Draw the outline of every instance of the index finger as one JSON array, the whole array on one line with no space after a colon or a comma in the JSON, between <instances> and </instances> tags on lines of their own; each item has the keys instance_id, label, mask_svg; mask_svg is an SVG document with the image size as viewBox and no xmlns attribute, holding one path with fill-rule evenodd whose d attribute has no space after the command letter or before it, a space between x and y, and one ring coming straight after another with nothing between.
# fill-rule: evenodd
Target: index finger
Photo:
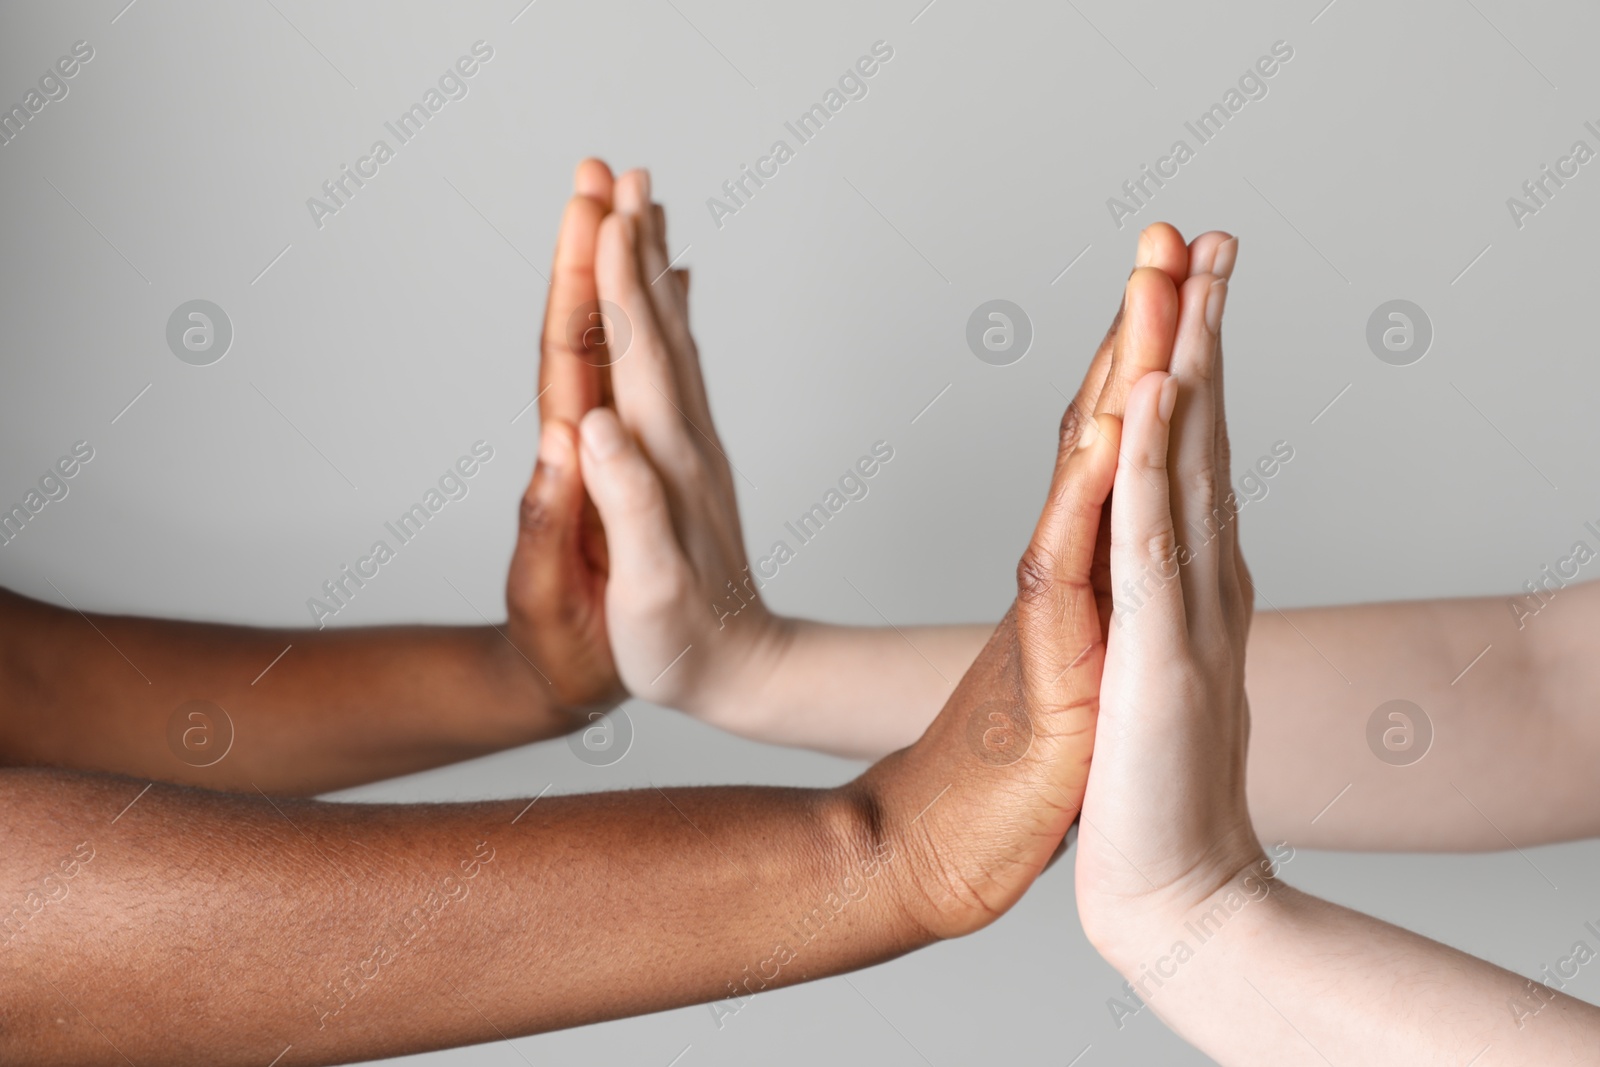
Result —
<instances>
[{"instance_id":1,"label":"index finger","mask_svg":"<svg viewBox=\"0 0 1600 1067\"><path fill-rule=\"evenodd\" d=\"M1098 399L1096 414L1122 415L1134 384L1153 371L1165 371L1170 363L1171 343L1179 308L1178 291L1171 275L1157 267L1140 267L1129 277L1125 290L1124 313L1115 340L1106 384Z\"/></svg>"},{"instance_id":2,"label":"index finger","mask_svg":"<svg viewBox=\"0 0 1600 1067\"><path fill-rule=\"evenodd\" d=\"M1179 286L1191 271L1191 256L1195 247L1185 244L1181 234L1170 224L1158 221L1142 231L1139 239L1135 268L1152 267L1165 273ZM1119 307L1084 376L1082 384L1070 403L1080 424L1101 409L1100 400L1109 380L1116 342L1124 316L1125 300Z\"/></svg>"},{"instance_id":3,"label":"index finger","mask_svg":"<svg viewBox=\"0 0 1600 1067\"><path fill-rule=\"evenodd\" d=\"M542 333L539 378L539 407L541 422L560 420L577 425L587 411L604 402L607 385L604 337L594 275L595 254L600 223L610 210L613 181L608 166L591 158L579 164L574 179L575 194L567 204L557 242Z\"/></svg>"}]
</instances>

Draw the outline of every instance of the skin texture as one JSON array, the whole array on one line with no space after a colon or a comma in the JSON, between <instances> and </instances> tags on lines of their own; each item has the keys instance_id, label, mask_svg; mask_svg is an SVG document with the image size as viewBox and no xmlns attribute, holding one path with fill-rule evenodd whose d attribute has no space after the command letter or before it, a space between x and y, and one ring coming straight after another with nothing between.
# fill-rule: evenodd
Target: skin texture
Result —
<instances>
[{"instance_id":1,"label":"skin texture","mask_svg":"<svg viewBox=\"0 0 1600 1067\"><path fill-rule=\"evenodd\" d=\"M600 310L593 273L600 222L611 209L613 185L609 169L588 159L575 170L574 195L566 207L554 259L541 339L538 387L541 438L535 472L521 505L518 542L507 580L508 641L529 653L530 665L542 664L556 702L584 713L602 713L626 697L605 637L604 591L608 562L604 530L584 491L577 461L576 424L588 410L610 399L610 358L603 329L594 328Z\"/></svg>"},{"instance_id":2,"label":"skin texture","mask_svg":"<svg viewBox=\"0 0 1600 1067\"><path fill-rule=\"evenodd\" d=\"M1600 583L1542 589L1538 597L1491 597L1279 610L1265 606L1249 628L1247 684L1256 716L1245 781L1262 836L1304 847L1380 850L1495 850L1600 835L1600 795L1585 785L1600 757L1600 718L1589 714L1590 694L1600 690L1600 660L1588 653L1600 618ZM848 627L769 616L754 589L740 588L747 605L725 623L756 633L745 643L698 641L687 630L673 647L656 650L649 662L659 664L693 642L692 656L708 657L701 676L739 680L703 691L682 682L673 696L703 720L760 740L873 759L914 741L993 631L987 626ZM1117 413L1140 374L1166 367L1159 346L1129 346L1120 310L1093 358L1072 404L1080 419L1093 411ZM1238 240L1215 230L1186 243L1174 228L1159 222L1141 234L1136 263L1172 278L1180 306L1190 276L1230 277L1237 263ZM1375 758L1366 743L1367 720L1378 706L1397 697L1414 701L1449 731L1418 764L1397 768ZM728 601L725 574L741 572L742 552L695 578L687 612L699 621L702 603ZM704 538L696 523L734 505L729 495L686 488L700 506L673 514L684 539ZM1103 621L1110 610L1109 540L1102 531L1094 581ZM707 464L727 474L721 453L711 453ZM1129 348L1152 355L1128 359Z\"/></svg>"},{"instance_id":3,"label":"skin texture","mask_svg":"<svg viewBox=\"0 0 1600 1067\"><path fill-rule=\"evenodd\" d=\"M626 696L610 658L603 611L605 538L584 492L576 460L576 421L609 393L600 357L571 348L567 324L594 294L593 261L600 221L610 209L611 177L603 165L588 161L579 166L555 255L540 364L541 453L522 505L507 587L507 622L476 627L419 626L313 630L277 630L116 616L58 608L0 590L0 668L6 681L6 714L0 716L0 766L50 766L277 795L313 794L387 778L566 733ZM208 766L204 748L183 759L168 743L173 713L190 701L205 701L223 710L234 734L225 756ZM227 734L220 715L210 711L186 736L198 741Z\"/></svg>"},{"instance_id":4,"label":"skin texture","mask_svg":"<svg viewBox=\"0 0 1600 1067\"><path fill-rule=\"evenodd\" d=\"M752 580L737 511L735 474L714 428L688 319L686 278L669 271L664 211L650 201L649 174L635 170L615 181L615 213L601 224L595 270L599 298L623 309L631 339L627 352L610 368L616 411L598 408L584 417L583 473L612 544L613 569L605 604L611 646L628 691L744 736L852 756L879 756L912 742L927 725L926 714L950 697L950 681L966 669L992 632L984 626L846 627L773 616ZM1173 228L1160 223L1146 231L1125 299L1059 429L1070 437L1096 412L1116 414L1140 374L1166 364L1177 307L1175 283L1187 278L1191 265L1223 255L1230 265L1236 245L1225 233L1207 233L1188 246ZM610 444L619 425L659 478L663 492L653 495L641 468L630 462L618 465L590 449L590 438ZM1103 556L1096 569L1103 619L1109 612ZM1017 651L1009 613L998 640ZM1020 702L1015 670L1003 682Z\"/></svg>"},{"instance_id":5,"label":"skin texture","mask_svg":"<svg viewBox=\"0 0 1600 1067\"><path fill-rule=\"evenodd\" d=\"M1056 852L1081 803L1092 741L1097 671L1059 671L1048 701L1017 700L1010 679L1022 677L1014 643L996 639L983 650L924 736L839 789L680 789L450 805L353 805L215 792L66 770L0 770L0 900L16 903L0 915L0 1057L7 1062L94 1064L156 1059L168 1064L331 1063L490 1040L756 991L870 964L987 925L1014 903ZM1019 568L1018 633L1069 633L1094 662L1101 643L1099 615L1088 589L1096 533L1117 462L1114 418L1058 463L1053 498L1025 555L1071 573L1071 586L1039 587L1036 565ZM584 415L585 477L593 452L610 477L596 499L602 514L666 513L667 490L634 438L614 419ZM1130 285L1129 315L1142 314L1147 288ZM609 423L617 432L614 451L589 440ZM612 537L607 564L622 568L627 548Z\"/></svg>"},{"instance_id":6,"label":"skin texture","mask_svg":"<svg viewBox=\"0 0 1600 1067\"><path fill-rule=\"evenodd\" d=\"M1236 516L1200 536L1193 517L1211 514L1228 482L1219 331L1226 284L1203 277L1188 282L1170 374L1155 371L1138 382L1129 398L1111 515L1111 571L1119 596L1100 685L1100 716L1082 819L1076 874L1079 915L1090 941L1129 981L1128 1014L1147 1005L1182 1036L1226 1067L1343 1063L1376 1064L1589 1064L1600 1041L1600 1010L1443 945L1294 890L1278 880L1252 824L1244 783L1251 720L1244 668L1253 597L1239 552Z\"/></svg>"},{"instance_id":7,"label":"skin texture","mask_svg":"<svg viewBox=\"0 0 1600 1067\"><path fill-rule=\"evenodd\" d=\"M1019 572L1019 598L999 628L943 627L877 631L779 619L749 604L723 628L691 630L673 672L645 641L608 647L606 633L679 627L663 603L708 604L745 565L730 468L717 442L687 321L687 274L668 270L664 220L642 175L619 178L586 161L563 226L541 352L541 458L524 500L504 626L291 633L79 614L0 596L0 661L14 713L0 717L3 762L138 774L139 780L48 770L0 770L0 828L12 850L0 863L0 1059L33 1062L123 1062L117 1045L166 1062L266 1062L291 1043L284 1064L389 1054L562 1026L837 972L979 927L1008 908L1053 852L1085 786L1105 632L1112 607L1110 541L1101 508L1120 413L1145 373L1166 367L1172 331L1191 319L1193 277L1230 272L1237 244L1216 233L1187 244L1168 226L1146 230L1128 297L1066 418L1052 498ZM1254 620L1248 685L1258 709L1255 751L1207 751L1226 772L1171 822L1228 844L1193 867L1187 893L1251 852L1236 809L1244 780L1268 838L1354 847L1504 847L1496 826L1523 844L1600 832L1600 803L1579 786L1600 753L1600 730L1582 700L1600 681L1586 651L1600 600L1593 588L1569 590L1522 630L1500 600L1304 610ZM627 684L748 736L854 754L881 754L928 734L839 791L689 790L440 807L346 807L266 798L370 781L562 732L619 700ZM1316 945L1331 970L1342 938L1411 964L1406 984L1447 969L1466 984L1419 1001L1418 1016L1475 1012L1483 995L1504 1011L1505 972L1284 889L1242 921ZM1404 774L1371 759L1362 730L1372 707L1401 692L1471 727ZM204 770L181 763L165 746L171 710L196 697L227 706L239 733L229 759ZM601 295L625 306L640 338L631 365L570 323ZM1108 905L1085 923L1130 979L1151 931ZM764 979L785 925L851 893L846 877L866 894L836 909L776 978ZM237 981L181 964L222 939L239 950ZM147 1020L227 1016L230 1037L151 1030ZM551 960L594 959L593 980L566 987ZM374 930L397 958L375 979L351 979L375 960ZM421 905L434 910L417 935L380 933ZM600 899L638 922L573 921ZM1539 1021L1586 1015L1544 990ZM1461 781L1487 791L1494 824L1459 791ZM1450 680L1491 640L1496 647L1459 688ZM236 796L153 785L149 778L236 790ZM1310 820L1346 782L1354 785L1331 816ZM1251 600L1234 539L1238 604ZM1232 745L1243 732L1222 719L1215 735ZM289 643L294 649L255 685L248 684ZM1174 493L1179 518L1207 512ZM1552 1025L1553 1042L1593 1037ZM1418 1022L1411 1051L1437 1036ZM1131 909L1165 923L1177 910ZM651 544L667 567L640 566ZM622 447L601 455L608 424ZM1424 817L1388 818L1395 802Z\"/></svg>"},{"instance_id":8,"label":"skin texture","mask_svg":"<svg viewBox=\"0 0 1600 1067\"><path fill-rule=\"evenodd\" d=\"M565 732L580 722L552 702L548 688L493 628L417 627L289 631L75 613L0 591L0 658L6 680L5 714L0 716L0 766L43 766L118 773L150 779L282 794L321 792L418 770ZM225 712L234 732L231 745L213 766L207 744L225 745L226 727L218 711L202 710L209 718L183 719L178 730L196 730L178 750L169 747L169 726L175 713L191 701L204 701Z\"/></svg>"},{"instance_id":9,"label":"skin texture","mask_svg":"<svg viewBox=\"0 0 1600 1067\"><path fill-rule=\"evenodd\" d=\"M1593 715L1593 694L1600 691L1600 659L1594 655L1594 634L1600 626L1600 584L1590 583L1563 590L1522 630L1511 607L1538 602L1520 595L1335 607L1257 614L1250 638L1246 683L1254 715L1248 780L1251 809L1264 838L1318 848L1423 851L1483 851L1535 845L1600 836L1600 799L1592 788L1594 766L1600 763L1600 717ZM1375 759L1365 740L1368 720L1379 706L1398 697L1417 703L1432 719L1435 742L1422 760L1407 766L1391 766Z\"/></svg>"},{"instance_id":10,"label":"skin texture","mask_svg":"<svg viewBox=\"0 0 1600 1067\"><path fill-rule=\"evenodd\" d=\"M636 171L615 181L602 162L580 164L555 255L539 378L542 433L539 463L523 503L503 626L283 631L104 616L0 593L0 666L9 712L0 717L0 765L57 766L277 794L309 794L372 781L556 735L620 700L623 688L606 634L606 596L616 599L630 630L683 638L621 641L623 656L642 693L678 652L705 684L666 675L676 699L701 719L755 739L874 759L915 741L991 634L991 626L849 627L773 617L755 596L714 635L715 611L745 564L730 471L716 439L687 323L687 272L659 276L667 260L664 219ZM1257 716L1246 781L1253 810L1267 839L1321 848L1493 850L1600 835L1600 796L1583 785L1600 756L1600 719L1588 713L1588 695L1600 688L1600 661L1587 653L1600 618L1600 583L1538 595L1264 611L1251 627L1247 682ZM674 528L695 563L683 612L658 611L659 586L611 584L599 515L581 492L576 425L611 394L608 355L575 345L604 335L568 327L598 295L594 271L602 222L627 187L623 205L656 224L640 247L651 305L643 323L660 325L681 412L646 387L622 408L624 423L657 416L656 438L680 436L701 454L693 463L663 462L661 477L675 500ZM1364 741L1368 716L1396 696L1414 701L1451 730L1420 763L1398 769L1375 759ZM1193 273L1232 273L1238 242L1213 231L1186 244L1172 227L1158 223L1141 234L1137 262L1181 283ZM227 710L237 733L227 759L204 769L177 759L166 742L170 716L188 700L208 700ZM1111 374L1123 317L1119 310L1072 404L1079 413L1120 410L1136 368ZM1094 570L1103 612L1110 599L1104 555Z\"/></svg>"}]
</instances>

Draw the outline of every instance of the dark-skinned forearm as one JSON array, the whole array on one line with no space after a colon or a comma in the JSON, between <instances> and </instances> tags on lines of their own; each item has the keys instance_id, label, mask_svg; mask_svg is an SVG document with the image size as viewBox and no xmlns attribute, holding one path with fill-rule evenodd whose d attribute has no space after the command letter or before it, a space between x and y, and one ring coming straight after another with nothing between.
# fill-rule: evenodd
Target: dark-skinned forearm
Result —
<instances>
[{"instance_id":1,"label":"dark-skinned forearm","mask_svg":"<svg viewBox=\"0 0 1600 1067\"><path fill-rule=\"evenodd\" d=\"M722 1021L755 992L883 961L939 938L970 934L1007 909L1046 864L1076 813L1087 743L1062 732L1077 716L1051 710L1032 720L1018 701L1016 613L1009 613L925 736L840 789L676 789L451 805L349 805L220 793L54 770L0 771L0 903L0 987L0 1060L79 1064L156 1058L165 1063L325 1063L392 1055L600 1021L700 1001L719 1002ZM178 1026L193 1018L227 1019L227 1026Z\"/></svg>"},{"instance_id":2,"label":"dark-skinned forearm","mask_svg":"<svg viewBox=\"0 0 1600 1067\"><path fill-rule=\"evenodd\" d=\"M0 591L4 715L0 713L0 764L53 766L106 772L227 789L310 794L407 773L566 732L581 722L552 703L549 686L495 627L408 626L319 631L265 629L75 612ZM180 708L193 700L207 719L193 719L189 746L179 741L190 719L171 729Z\"/></svg>"},{"instance_id":3,"label":"dark-skinned forearm","mask_svg":"<svg viewBox=\"0 0 1600 1067\"><path fill-rule=\"evenodd\" d=\"M7 839L0 882L0 1061L40 1064L150 1062L260 1065L285 1052L282 1065L341 1062L497 1039L705 1001L727 1001L730 1010L753 992L876 963L930 939L902 905L910 862L845 791L743 788L676 789L451 805L355 805L220 794L115 778L46 771L0 771L0 831Z\"/></svg>"}]
</instances>

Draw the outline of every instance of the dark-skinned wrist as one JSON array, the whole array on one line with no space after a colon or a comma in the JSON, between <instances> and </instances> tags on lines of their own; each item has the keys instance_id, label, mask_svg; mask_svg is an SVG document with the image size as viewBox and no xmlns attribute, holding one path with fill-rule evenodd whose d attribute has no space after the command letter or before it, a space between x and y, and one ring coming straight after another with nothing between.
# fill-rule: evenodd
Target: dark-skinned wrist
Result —
<instances>
[{"instance_id":1,"label":"dark-skinned wrist","mask_svg":"<svg viewBox=\"0 0 1600 1067\"><path fill-rule=\"evenodd\" d=\"M928 865L923 840L907 833L897 818L891 817L873 783L865 776L823 794L821 824L828 842L826 846L841 886L851 876L868 888L862 899L870 899L875 929L883 934L882 948L886 956L902 954L954 935L941 931L927 919L937 894L930 893ZM904 753L894 753L879 764L899 758Z\"/></svg>"},{"instance_id":2,"label":"dark-skinned wrist","mask_svg":"<svg viewBox=\"0 0 1600 1067\"><path fill-rule=\"evenodd\" d=\"M478 642L494 710L487 718L486 728L492 736L485 739L498 748L513 747L572 732L588 724L592 713L604 713L618 706L627 697L619 685L611 695L586 704L559 693L555 685L507 635L495 626L478 627Z\"/></svg>"}]
</instances>

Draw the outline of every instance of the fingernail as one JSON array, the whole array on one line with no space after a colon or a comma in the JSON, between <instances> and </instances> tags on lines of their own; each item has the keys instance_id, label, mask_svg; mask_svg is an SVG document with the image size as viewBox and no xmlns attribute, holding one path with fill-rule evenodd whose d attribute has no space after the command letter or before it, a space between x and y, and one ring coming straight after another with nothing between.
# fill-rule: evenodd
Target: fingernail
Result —
<instances>
[{"instance_id":1,"label":"fingernail","mask_svg":"<svg viewBox=\"0 0 1600 1067\"><path fill-rule=\"evenodd\" d=\"M1158 414L1162 422L1170 424L1175 407L1177 395L1177 378L1170 376L1163 381L1161 386L1158 403Z\"/></svg>"},{"instance_id":2,"label":"fingernail","mask_svg":"<svg viewBox=\"0 0 1600 1067\"><path fill-rule=\"evenodd\" d=\"M598 459L607 459L617 454L621 449L623 443L619 425L614 417L591 414L583 419L581 426L581 435L584 448Z\"/></svg>"},{"instance_id":3,"label":"fingernail","mask_svg":"<svg viewBox=\"0 0 1600 1067\"><path fill-rule=\"evenodd\" d=\"M574 456L570 436L554 424L549 424L542 427L538 458L539 462L553 469L569 468L572 464Z\"/></svg>"},{"instance_id":4,"label":"fingernail","mask_svg":"<svg viewBox=\"0 0 1600 1067\"><path fill-rule=\"evenodd\" d=\"M1216 250L1212 273L1223 279L1229 279L1233 270L1238 248L1238 237L1231 237L1223 243Z\"/></svg>"},{"instance_id":5,"label":"fingernail","mask_svg":"<svg viewBox=\"0 0 1600 1067\"><path fill-rule=\"evenodd\" d=\"M587 158L578 164L574 171L573 184L575 194L583 196L596 197L599 192L598 186L588 186L585 182L585 174L590 170L589 163L595 163L603 167L603 162L592 158Z\"/></svg>"},{"instance_id":6,"label":"fingernail","mask_svg":"<svg viewBox=\"0 0 1600 1067\"><path fill-rule=\"evenodd\" d=\"M1214 336L1219 333L1228 289L1228 283L1226 279L1219 279L1211 284L1207 300L1205 318L1208 329Z\"/></svg>"},{"instance_id":7,"label":"fingernail","mask_svg":"<svg viewBox=\"0 0 1600 1067\"><path fill-rule=\"evenodd\" d=\"M1153 257L1153 242L1147 230L1141 232L1138 242L1136 253L1136 269L1150 265Z\"/></svg>"}]
</instances>

